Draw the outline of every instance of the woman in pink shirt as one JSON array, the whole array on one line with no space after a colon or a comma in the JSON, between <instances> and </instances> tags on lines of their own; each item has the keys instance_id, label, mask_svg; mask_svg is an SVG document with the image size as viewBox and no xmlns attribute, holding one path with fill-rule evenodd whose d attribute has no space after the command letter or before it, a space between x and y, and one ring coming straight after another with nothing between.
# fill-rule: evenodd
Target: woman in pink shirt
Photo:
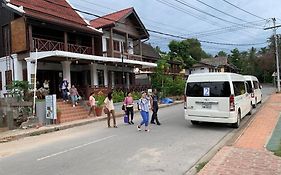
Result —
<instances>
[{"instance_id":1,"label":"woman in pink shirt","mask_svg":"<svg viewBox=\"0 0 281 175\"><path fill-rule=\"evenodd\" d=\"M94 92L92 92L89 98L90 108L88 115L89 118L92 112L94 113L94 116L96 116L95 110L96 102L96 101L94 97Z\"/></svg>"},{"instance_id":2,"label":"woman in pink shirt","mask_svg":"<svg viewBox=\"0 0 281 175\"><path fill-rule=\"evenodd\" d=\"M128 124L134 124L133 120L134 114L134 102L131 92L128 92L127 94L127 98L126 96L124 100L125 111L126 109L126 114L128 117L129 118L130 113L131 115L131 121L130 118Z\"/></svg>"}]
</instances>

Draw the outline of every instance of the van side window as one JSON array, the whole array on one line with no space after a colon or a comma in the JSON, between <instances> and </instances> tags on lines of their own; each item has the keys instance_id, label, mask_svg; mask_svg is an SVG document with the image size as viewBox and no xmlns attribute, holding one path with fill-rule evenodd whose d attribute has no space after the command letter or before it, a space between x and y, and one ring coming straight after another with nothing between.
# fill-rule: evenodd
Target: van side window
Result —
<instances>
[{"instance_id":1,"label":"van side window","mask_svg":"<svg viewBox=\"0 0 281 175\"><path fill-rule=\"evenodd\" d=\"M242 80L241 82L235 81L237 82L233 82L234 91L234 95L237 96L245 94L246 90L245 88L245 84Z\"/></svg>"},{"instance_id":2,"label":"van side window","mask_svg":"<svg viewBox=\"0 0 281 175\"><path fill-rule=\"evenodd\" d=\"M253 91L252 82L251 81L247 81L248 87L249 85L249 89L248 93L252 93Z\"/></svg>"},{"instance_id":3,"label":"van side window","mask_svg":"<svg viewBox=\"0 0 281 175\"><path fill-rule=\"evenodd\" d=\"M247 93L252 93L252 89L250 87L248 82L246 82Z\"/></svg>"},{"instance_id":4,"label":"van side window","mask_svg":"<svg viewBox=\"0 0 281 175\"><path fill-rule=\"evenodd\" d=\"M259 89L259 82L255 81L253 81L254 87L254 89Z\"/></svg>"}]
</instances>

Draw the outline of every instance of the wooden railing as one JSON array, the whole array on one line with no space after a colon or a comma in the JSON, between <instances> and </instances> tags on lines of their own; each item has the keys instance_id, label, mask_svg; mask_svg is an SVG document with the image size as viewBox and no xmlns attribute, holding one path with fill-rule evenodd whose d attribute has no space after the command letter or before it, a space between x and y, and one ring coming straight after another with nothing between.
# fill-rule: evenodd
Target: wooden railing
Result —
<instances>
[{"instance_id":1,"label":"wooden railing","mask_svg":"<svg viewBox=\"0 0 281 175\"><path fill-rule=\"evenodd\" d=\"M63 52L64 48L64 44L63 42L59 42L45 39L33 38L34 46L34 48L37 48L39 52L40 51L47 51L62 50Z\"/></svg>"},{"instance_id":2,"label":"wooden railing","mask_svg":"<svg viewBox=\"0 0 281 175\"><path fill-rule=\"evenodd\" d=\"M138 55L136 55L132 54L124 53L124 59L134 60L138 61L142 61L142 56ZM119 51L114 51L114 56L112 57L117 58L122 58L122 53ZM110 55L109 51L105 51L104 53L103 51L103 56L105 57L110 56Z\"/></svg>"},{"instance_id":3,"label":"wooden railing","mask_svg":"<svg viewBox=\"0 0 281 175\"><path fill-rule=\"evenodd\" d=\"M69 49L65 50L65 44L62 42L61 42L50 40L39 38L33 38L34 49L35 48L37 48L39 52L40 51L55 51L53 50L67 51L76 53L85 54L91 55L92 53L92 48L90 47L78 45L72 44L68 44L67 47Z\"/></svg>"}]
</instances>

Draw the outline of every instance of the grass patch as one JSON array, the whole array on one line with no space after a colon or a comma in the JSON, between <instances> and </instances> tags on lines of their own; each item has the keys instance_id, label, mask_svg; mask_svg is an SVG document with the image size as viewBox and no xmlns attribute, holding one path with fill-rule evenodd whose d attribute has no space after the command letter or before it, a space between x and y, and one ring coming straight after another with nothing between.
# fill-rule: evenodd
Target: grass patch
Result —
<instances>
[{"instance_id":1,"label":"grass patch","mask_svg":"<svg viewBox=\"0 0 281 175\"><path fill-rule=\"evenodd\" d=\"M199 163L196 167L197 174L201 169L202 171L203 167L209 162L203 162Z\"/></svg>"},{"instance_id":2,"label":"grass patch","mask_svg":"<svg viewBox=\"0 0 281 175\"><path fill-rule=\"evenodd\" d=\"M281 157L281 141L280 139L280 144L277 150L273 151L274 153L274 155Z\"/></svg>"}]
</instances>

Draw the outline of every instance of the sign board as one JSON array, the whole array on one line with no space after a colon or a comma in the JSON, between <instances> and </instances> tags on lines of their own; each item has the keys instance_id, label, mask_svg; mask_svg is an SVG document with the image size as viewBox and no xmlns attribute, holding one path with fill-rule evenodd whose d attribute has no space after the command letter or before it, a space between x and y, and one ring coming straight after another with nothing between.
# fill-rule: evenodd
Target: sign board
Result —
<instances>
[{"instance_id":1,"label":"sign board","mask_svg":"<svg viewBox=\"0 0 281 175\"><path fill-rule=\"evenodd\" d=\"M46 118L49 119L57 119L57 115L56 102L56 95L47 95L46 97L45 95L46 107Z\"/></svg>"},{"instance_id":2,"label":"sign board","mask_svg":"<svg viewBox=\"0 0 281 175\"><path fill-rule=\"evenodd\" d=\"M203 92L203 96L208 97L210 96L210 88L208 87L204 87Z\"/></svg>"}]
</instances>

